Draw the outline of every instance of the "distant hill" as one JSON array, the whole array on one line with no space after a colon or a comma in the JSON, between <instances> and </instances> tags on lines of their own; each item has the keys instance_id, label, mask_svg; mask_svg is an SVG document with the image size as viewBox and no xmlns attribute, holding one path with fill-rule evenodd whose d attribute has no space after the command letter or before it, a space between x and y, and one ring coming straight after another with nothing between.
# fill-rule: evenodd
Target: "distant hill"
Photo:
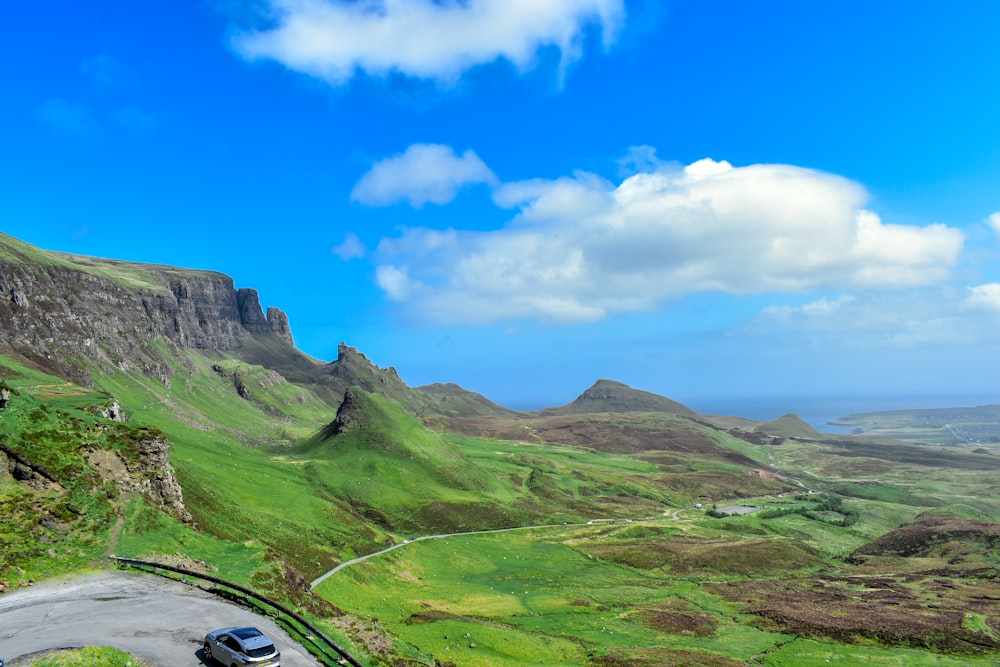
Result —
<instances>
[{"instance_id":1,"label":"distant hill","mask_svg":"<svg viewBox=\"0 0 1000 667\"><path fill-rule=\"evenodd\" d=\"M700 415L682 404L657 394L633 388L623 383L601 378L572 402L560 407L543 409L536 414L540 416L554 416L578 414L616 412L622 413L633 412L659 412L695 418Z\"/></svg>"},{"instance_id":2,"label":"distant hill","mask_svg":"<svg viewBox=\"0 0 1000 667\"><path fill-rule=\"evenodd\" d=\"M431 395L437 399L436 405L438 412L446 416L462 417L479 416L514 416L520 413L494 403L481 394L467 390L454 383L434 383L434 384L418 386L415 390Z\"/></svg>"},{"instance_id":3,"label":"distant hill","mask_svg":"<svg viewBox=\"0 0 1000 667\"><path fill-rule=\"evenodd\" d=\"M854 427L854 433L872 436L932 444L973 446L1000 442L1000 405L991 404L969 407L893 410L851 414L829 422L834 425Z\"/></svg>"},{"instance_id":4,"label":"distant hill","mask_svg":"<svg viewBox=\"0 0 1000 667\"><path fill-rule=\"evenodd\" d=\"M789 413L777 419L759 424L752 430L774 436L805 438L817 438L822 437L822 434L795 414Z\"/></svg>"}]
</instances>

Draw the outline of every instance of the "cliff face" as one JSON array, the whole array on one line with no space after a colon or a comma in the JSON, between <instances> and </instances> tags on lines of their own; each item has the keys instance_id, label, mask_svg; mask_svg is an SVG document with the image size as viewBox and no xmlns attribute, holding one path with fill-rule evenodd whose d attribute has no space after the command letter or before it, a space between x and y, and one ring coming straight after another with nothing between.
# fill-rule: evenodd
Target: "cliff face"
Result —
<instances>
[{"instance_id":1,"label":"cliff face","mask_svg":"<svg viewBox=\"0 0 1000 667\"><path fill-rule=\"evenodd\" d=\"M273 307L263 314L256 289L236 289L231 278L219 273L91 259L40 251L3 236L0 245L0 344L64 375L78 379L83 375L80 359L92 359L126 370L138 370L150 376L162 372L152 341L160 338L180 347L229 350L239 348L246 334L273 333L292 344L287 315ZM33 254L10 252L22 246Z\"/></svg>"}]
</instances>

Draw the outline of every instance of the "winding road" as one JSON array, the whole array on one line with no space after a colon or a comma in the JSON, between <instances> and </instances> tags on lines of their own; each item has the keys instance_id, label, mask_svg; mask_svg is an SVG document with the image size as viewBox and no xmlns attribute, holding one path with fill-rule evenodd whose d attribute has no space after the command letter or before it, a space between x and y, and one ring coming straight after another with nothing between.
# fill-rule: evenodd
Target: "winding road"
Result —
<instances>
[{"instance_id":1,"label":"winding road","mask_svg":"<svg viewBox=\"0 0 1000 667\"><path fill-rule=\"evenodd\" d=\"M515 531L589 526L598 525L603 526L616 523L614 519L595 519L586 523L569 523L551 524L505 528L422 536L416 537L375 552L343 562L311 582L311 590L315 588L328 578L345 568L387 553L417 541L474 535L508 532ZM671 520L678 521L678 512L686 508L681 508L673 512ZM656 517L634 520L643 522L657 521ZM628 519L624 521L631 523L633 520Z\"/></svg>"},{"instance_id":2,"label":"winding road","mask_svg":"<svg viewBox=\"0 0 1000 667\"><path fill-rule=\"evenodd\" d=\"M379 556L417 541L463 536L506 532L524 530L532 530L546 528L561 528L573 525L584 525L582 524L553 524L549 525L525 526L455 533L419 536L391 546L385 549L343 562L311 582L311 589L314 589L325 580L346 567L359 563L374 557Z\"/></svg>"},{"instance_id":3,"label":"winding road","mask_svg":"<svg viewBox=\"0 0 1000 667\"><path fill-rule=\"evenodd\" d=\"M231 626L256 626L274 640L282 654L283 667L318 667L318 663L269 618L261 616L198 588L168 579L135 573L100 572L71 579L50 580L0 596L0 657L10 663L16 658L45 650L86 646L114 646L158 667L219 666L204 661L201 648L206 633L217 628Z\"/></svg>"}]
</instances>

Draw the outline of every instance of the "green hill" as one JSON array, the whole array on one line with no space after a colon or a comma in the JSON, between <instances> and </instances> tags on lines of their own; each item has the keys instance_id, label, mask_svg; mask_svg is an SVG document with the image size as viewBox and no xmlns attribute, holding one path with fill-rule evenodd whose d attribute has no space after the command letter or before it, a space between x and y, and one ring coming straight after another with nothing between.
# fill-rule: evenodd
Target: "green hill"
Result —
<instances>
[{"instance_id":1,"label":"green hill","mask_svg":"<svg viewBox=\"0 0 1000 667\"><path fill-rule=\"evenodd\" d=\"M437 398L434 407L435 412L442 415L452 417L501 416L515 416L517 412L503 407L491 401L481 394L469 391L454 383L435 383L417 387L416 389Z\"/></svg>"},{"instance_id":2,"label":"green hill","mask_svg":"<svg viewBox=\"0 0 1000 667\"><path fill-rule=\"evenodd\" d=\"M776 436L803 438L819 438L822 434L795 414L789 413L775 420L764 422L756 426L753 430L756 432Z\"/></svg>"},{"instance_id":3,"label":"green hill","mask_svg":"<svg viewBox=\"0 0 1000 667\"><path fill-rule=\"evenodd\" d=\"M696 412L679 403L667 398L653 393L635 389L620 382L604 379L600 379L569 404L560 407L543 409L538 414L542 416L549 416L612 412L622 413L631 412L658 412L680 415L693 418L698 416Z\"/></svg>"}]
</instances>

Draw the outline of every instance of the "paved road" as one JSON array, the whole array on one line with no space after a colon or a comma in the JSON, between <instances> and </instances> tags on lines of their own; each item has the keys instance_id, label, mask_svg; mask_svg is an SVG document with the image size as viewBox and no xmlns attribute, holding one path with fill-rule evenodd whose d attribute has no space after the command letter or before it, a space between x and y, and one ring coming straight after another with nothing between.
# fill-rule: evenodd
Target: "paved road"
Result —
<instances>
[{"instance_id":1,"label":"paved road","mask_svg":"<svg viewBox=\"0 0 1000 667\"><path fill-rule=\"evenodd\" d=\"M581 526L589 524L548 524L546 525L524 526L508 528L483 530L445 534L429 535L416 537L375 552L343 562L311 582L311 590L315 588L328 578L347 567L387 553L417 541L474 535L497 533L548 528L564 528L570 526ZM605 524L609 520L597 520L601 525Z\"/></svg>"},{"instance_id":2,"label":"paved road","mask_svg":"<svg viewBox=\"0 0 1000 667\"><path fill-rule=\"evenodd\" d=\"M81 647L85 645L112 646L128 652L159 667L186 667L204 665L201 648L205 632L222 627L250 625L258 627L274 640L282 654L282 665L288 667L317 667L318 663L271 620L195 587L159 577L134 573L104 572L71 579L48 581L0 596L0 658L10 661L17 657L48 649Z\"/></svg>"},{"instance_id":3,"label":"paved road","mask_svg":"<svg viewBox=\"0 0 1000 667\"><path fill-rule=\"evenodd\" d=\"M597 519L582 523L566 523L525 526L464 532L421 536L410 539L381 550L346 561L340 564L311 582L311 589L314 589L327 579L345 568L365 561L418 541L435 539L517 531L557 528L578 527L593 525L606 526L610 524L614 524L616 520L610 519ZM656 521L656 518L638 519L638 521ZM678 520L676 510L672 518ZM625 520L631 522L634 520Z\"/></svg>"}]
</instances>

